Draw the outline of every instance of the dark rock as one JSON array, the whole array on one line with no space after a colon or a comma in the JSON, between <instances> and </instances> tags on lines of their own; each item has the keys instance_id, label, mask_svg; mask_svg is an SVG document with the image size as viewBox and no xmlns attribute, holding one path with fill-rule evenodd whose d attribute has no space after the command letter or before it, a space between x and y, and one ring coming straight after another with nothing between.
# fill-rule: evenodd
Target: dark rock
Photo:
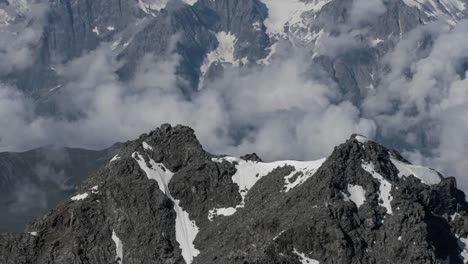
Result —
<instances>
[{"instance_id":1,"label":"dark rock","mask_svg":"<svg viewBox=\"0 0 468 264\"><path fill-rule=\"evenodd\" d=\"M185 259L177 235L175 203L188 213L190 220L195 222L199 230L193 243L198 252L192 263L302 263L304 257L327 263L438 263L450 257L451 263L462 263L458 238L468 236L467 204L463 193L457 189L454 178L445 178L438 184L426 185L414 175L401 178L389 157L397 158L396 152L371 141L362 143L353 136L345 143L337 147L311 177L287 191L285 187L310 174L291 165L275 168L267 175L251 172L257 182L249 189L244 201L232 176L242 170L243 163L258 166L264 164L254 154L236 162L227 158L216 158L203 150L192 129L182 126L164 126L124 144L117 159L105 165L84 182L79 192L89 194L85 199L64 202L51 212L31 223L27 230L38 234L0 234L0 263L110 263L116 260L116 246L113 240L113 232L121 240L123 247L123 263L184 263ZM156 166L174 173L164 193L156 180L150 180L139 163L144 162L150 168ZM358 206L350 197L349 185L362 187L365 192L365 201ZM381 189L384 179L390 183L390 209L383 201ZM366 164L372 164L382 179L377 178L365 169ZM231 208L236 211L223 217L222 208ZM217 212L215 216L209 217L211 212Z\"/></svg>"},{"instance_id":2,"label":"dark rock","mask_svg":"<svg viewBox=\"0 0 468 264\"><path fill-rule=\"evenodd\" d=\"M242 159L248 161L262 162L262 159L255 153L250 153L252 154L247 154L243 156L239 157Z\"/></svg>"}]
</instances>

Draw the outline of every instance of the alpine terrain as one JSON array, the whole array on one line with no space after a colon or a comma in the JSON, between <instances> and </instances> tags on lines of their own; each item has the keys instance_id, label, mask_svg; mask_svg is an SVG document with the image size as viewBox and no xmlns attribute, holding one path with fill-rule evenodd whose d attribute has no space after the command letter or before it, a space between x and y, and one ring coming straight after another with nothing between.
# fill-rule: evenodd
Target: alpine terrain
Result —
<instances>
[{"instance_id":1,"label":"alpine terrain","mask_svg":"<svg viewBox=\"0 0 468 264\"><path fill-rule=\"evenodd\" d=\"M44 216L31 223L25 233L0 235L0 263L259 263L463 263L467 260L468 208L463 192L457 189L455 179L443 177L435 170L410 164L399 154L361 136L354 135L344 143L336 147L328 157L313 161L286 161L264 162L255 153L239 157L213 155L203 149L191 128L182 126L172 127L168 124L123 145L120 152L87 179L75 195Z\"/></svg>"},{"instance_id":2,"label":"alpine terrain","mask_svg":"<svg viewBox=\"0 0 468 264\"><path fill-rule=\"evenodd\" d=\"M264 67L283 54L277 54L279 47L287 45L303 48L311 58L338 86L349 100L357 103L380 82L381 75L387 71L383 58L411 31L432 21L439 21L449 26L455 26L466 14L467 0L377 0L370 4L363 0L153 0L112 0L108 1L46 0L41 1L19 0L1 0L0 5L0 30L7 34L17 35L31 23L36 23L37 36L27 37L32 61L0 71L0 76L3 81L15 86L40 100L42 106L53 112L57 111L54 100L61 89L73 89L73 85L67 85L73 80L62 66L90 51L104 49L119 61L116 71L121 80L131 80L142 60L150 54L160 59L173 51L181 57L176 71L185 81L177 84L187 97L222 75L224 69L232 67ZM421 57L432 47L432 37L429 33L419 49ZM5 59L9 59L10 52L5 52Z\"/></svg>"},{"instance_id":3,"label":"alpine terrain","mask_svg":"<svg viewBox=\"0 0 468 264\"><path fill-rule=\"evenodd\" d=\"M468 0L0 0L0 264L237 264L301 264L468 263L468 206L464 192L468 190L468 9Z\"/></svg>"}]
</instances>

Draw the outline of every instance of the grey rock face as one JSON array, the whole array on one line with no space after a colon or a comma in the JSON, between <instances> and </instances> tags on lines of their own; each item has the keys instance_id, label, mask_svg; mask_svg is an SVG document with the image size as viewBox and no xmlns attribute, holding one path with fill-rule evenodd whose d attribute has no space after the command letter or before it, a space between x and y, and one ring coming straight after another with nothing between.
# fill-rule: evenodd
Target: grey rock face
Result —
<instances>
[{"instance_id":1,"label":"grey rock face","mask_svg":"<svg viewBox=\"0 0 468 264\"><path fill-rule=\"evenodd\" d=\"M268 9L263 3L257 0L253 1L240 0L232 1L220 1L200 0L194 5L194 9L199 13L202 20L209 28L215 32L230 32L236 35L237 41L235 44L235 59L241 59L246 57L253 61L256 61L263 58L268 54L267 49L270 43L268 35L265 33L265 29L262 22L268 17ZM253 26L257 22L259 26Z\"/></svg>"},{"instance_id":2,"label":"grey rock face","mask_svg":"<svg viewBox=\"0 0 468 264\"><path fill-rule=\"evenodd\" d=\"M182 57L176 73L187 81L177 84L188 98L198 90L201 79L213 80L223 75L224 67L220 62L214 62L202 73L201 68L208 54L217 48L219 44L215 33L224 32L235 35L233 56L235 60L241 61L238 66L258 66L262 60L274 54L272 46L278 41L278 36L270 34L266 25L266 20L271 13L266 4L259 0L252 1L242 0L231 1L223 0L198 0L192 6L179 1L169 1L166 7L158 11L146 13L138 7L138 1L131 0L93 1L62 1L50 0L41 38L34 48L32 66L25 69L13 71L5 76L0 76L3 81L14 84L29 95L42 99L55 96L49 90L67 83L67 79L56 72L54 67L79 57L101 45L116 43L117 47L114 51L122 66L118 72L122 80L131 79L143 57L149 55L159 59L163 58L174 51ZM326 4L319 10L301 11L301 24L285 25L285 40L295 46L314 46L316 41L310 41L310 36L321 32L335 36L346 35L352 30L359 35L347 36L348 40L354 38L358 44L355 48L347 48L336 55L320 55L310 60L320 65L343 92L345 98L359 106L362 95L367 94L371 87L379 84L379 74L383 71L382 58L410 31L437 17L428 15L433 11L407 5L401 0L384 1L385 9L383 13L369 18L356 24L352 13L353 1L343 0L333 0ZM445 15L456 20L464 15L441 8Z\"/></svg>"},{"instance_id":3,"label":"grey rock face","mask_svg":"<svg viewBox=\"0 0 468 264\"><path fill-rule=\"evenodd\" d=\"M329 157L314 168L300 169L300 163L277 165L261 162L255 154L238 159L213 156L204 150L189 127L164 125L151 133L142 135L139 139L125 143L118 156L90 176L81 186L77 196L30 224L27 230L30 234L0 234L0 263L116 263L181 263L192 262L187 256L187 244L182 243L179 222L182 208L194 225L187 224L187 231L197 226L198 231L192 242L195 250L192 263L302 263L314 260L324 263L440 263L444 260L450 263L462 263L460 240L468 235L467 223L468 217L465 196L456 186L455 178L443 178L432 171L436 183L422 183L421 174L401 176L397 166L411 166L396 152L355 135L345 143L337 147ZM255 183L243 188L237 180L239 176ZM271 166L267 173L255 170L259 166ZM356 199L356 185L361 189L362 200ZM222 208L236 208L230 213L219 213ZM218 208L217 216L212 214L213 208ZM305 175L309 176L298 182Z\"/></svg>"},{"instance_id":4,"label":"grey rock face","mask_svg":"<svg viewBox=\"0 0 468 264\"><path fill-rule=\"evenodd\" d=\"M0 154L0 209L2 217L0 219L0 232L14 231L18 232L23 230L27 223L35 217L42 215L75 192L77 187L88 175L110 159L118 150L118 143L107 150L97 151L69 148L60 148L46 147L20 153L13 153L5 152Z\"/></svg>"},{"instance_id":5,"label":"grey rock face","mask_svg":"<svg viewBox=\"0 0 468 264\"><path fill-rule=\"evenodd\" d=\"M178 69L178 73L189 81L189 86L180 84L186 95L193 93L193 88L198 84L199 68L203 61L205 55L210 49L214 49L216 44L216 39L212 33L203 25L198 15L191 6L177 3L170 2L166 9L163 9L157 17L151 19L148 23L134 38L127 48L119 55L119 59L125 62L125 65L121 68L119 72L123 79L130 79L140 61L145 55L153 55L160 58L169 55L173 50L182 57Z\"/></svg>"},{"instance_id":6,"label":"grey rock face","mask_svg":"<svg viewBox=\"0 0 468 264\"><path fill-rule=\"evenodd\" d=\"M43 3L48 5L48 10L45 15L44 21L33 21L29 23L44 23L42 36L39 42L35 44L33 57L34 63L26 69L15 71L2 78L7 82L12 83L22 90L37 97L43 96L50 89L64 83L60 79L54 67L67 62L97 48L99 44L113 39L113 37L139 18L143 17L143 13L137 6L136 2L132 0L90 1L80 1L68 0L62 1L51 0Z\"/></svg>"},{"instance_id":7,"label":"grey rock face","mask_svg":"<svg viewBox=\"0 0 468 264\"><path fill-rule=\"evenodd\" d=\"M359 105L363 97L370 91L379 84L379 77L385 66L381 59L396 46L402 38L412 30L430 20L425 13L414 7L410 7L400 0L383 2L385 9L383 13L359 22L355 22L356 18L351 15L354 1L335 0L327 4L316 14L310 14L309 31L316 32L325 31L336 37L344 36L348 39L355 39L355 47L347 47L330 55L319 56L315 59L338 85L346 99L351 100L355 105ZM355 30L359 32L357 36ZM353 29L354 33L350 34Z\"/></svg>"},{"instance_id":8,"label":"grey rock face","mask_svg":"<svg viewBox=\"0 0 468 264\"><path fill-rule=\"evenodd\" d=\"M182 4L177 2L169 2L167 6L140 31L126 49L118 57L126 63L119 72L124 79L130 78L142 57L148 54L158 57L162 57L173 51L181 56L181 61L177 72L188 81L188 86L181 84L181 88L188 97L198 88L201 75L200 69L207 54L217 48L219 44L215 34L222 31L228 33L235 34L236 38L234 55L235 59L244 59L250 61L255 61L268 55L269 39L262 24L267 15L267 8L258 1L227 1L223 0L213 1L198 1L192 6ZM221 66L217 72L216 76L221 76L223 71ZM260 30L253 26L256 22L260 24ZM172 47L176 41L176 48Z\"/></svg>"}]
</instances>

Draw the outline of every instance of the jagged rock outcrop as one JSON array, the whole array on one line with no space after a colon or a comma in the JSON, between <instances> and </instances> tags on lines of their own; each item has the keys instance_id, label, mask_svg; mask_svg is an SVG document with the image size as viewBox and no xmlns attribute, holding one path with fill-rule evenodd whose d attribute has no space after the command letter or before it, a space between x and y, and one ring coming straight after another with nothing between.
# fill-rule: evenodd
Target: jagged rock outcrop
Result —
<instances>
[{"instance_id":1,"label":"jagged rock outcrop","mask_svg":"<svg viewBox=\"0 0 468 264\"><path fill-rule=\"evenodd\" d=\"M192 129L182 126L164 126L124 144L119 154L85 181L76 195L47 214L31 223L24 234L0 234L0 263L38 263L464 263L468 231L468 207L463 192L457 189L455 178L444 178L438 173L430 169L409 164L396 152L355 134L342 145L336 147L328 158L310 162L292 161L262 162L256 154L237 158L211 155L202 148Z\"/></svg>"}]
</instances>

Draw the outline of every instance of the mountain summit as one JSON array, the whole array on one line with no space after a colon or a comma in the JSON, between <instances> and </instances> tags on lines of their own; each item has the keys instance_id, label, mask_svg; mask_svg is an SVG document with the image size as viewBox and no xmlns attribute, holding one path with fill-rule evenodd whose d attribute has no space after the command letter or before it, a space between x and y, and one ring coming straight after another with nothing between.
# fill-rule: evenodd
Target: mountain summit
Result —
<instances>
[{"instance_id":1,"label":"mountain summit","mask_svg":"<svg viewBox=\"0 0 468 264\"><path fill-rule=\"evenodd\" d=\"M31 223L24 234L0 234L0 262L5 264L38 263L309 263L462 263L467 260L468 208L463 192L457 189L455 178L444 178L434 170L410 164L397 153L359 135L354 135L344 143L336 147L329 157L314 161L286 161L264 162L254 153L240 158L212 155L203 149L191 128L183 126L172 127L168 124L123 145L120 153L88 178L82 185L78 193L41 218Z\"/></svg>"}]
</instances>

